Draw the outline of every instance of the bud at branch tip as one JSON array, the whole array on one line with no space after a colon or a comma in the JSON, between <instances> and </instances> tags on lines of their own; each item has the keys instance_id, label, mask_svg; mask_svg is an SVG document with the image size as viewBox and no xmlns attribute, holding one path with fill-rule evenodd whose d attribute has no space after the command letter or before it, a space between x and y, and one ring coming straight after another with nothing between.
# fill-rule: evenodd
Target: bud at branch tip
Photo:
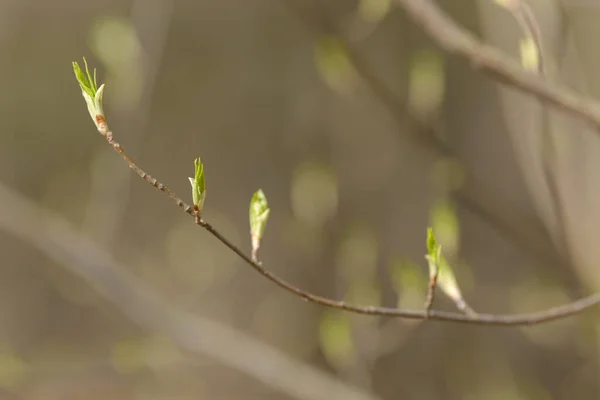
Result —
<instances>
[{"instance_id":1,"label":"bud at branch tip","mask_svg":"<svg viewBox=\"0 0 600 400\"><path fill-rule=\"evenodd\" d=\"M88 109L89 114L97 128L101 133L106 134L107 130L106 122L104 114L102 100L103 102L104 83L98 87L97 82L96 69L93 70L93 74L90 73L86 59L83 58L85 74L77 62L73 62L72 64L75 76L78 82Z\"/></svg>"},{"instance_id":2,"label":"bud at branch tip","mask_svg":"<svg viewBox=\"0 0 600 400\"><path fill-rule=\"evenodd\" d=\"M251 199L249 213L250 230L252 249L252 257L253 261L257 262L257 254L261 243L268 219L270 211L266 197L263 191L260 189L254 193Z\"/></svg>"},{"instance_id":3,"label":"bud at branch tip","mask_svg":"<svg viewBox=\"0 0 600 400\"><path fill-rule=\"evenodd\" d=\"M188 178L192 187L192 197L195 211L201 214L203 207L206 196L206 186L204 172L204 168L200 158L195 158L194 163L195 171L194 178Z\"/></svg>"}]
</instances>

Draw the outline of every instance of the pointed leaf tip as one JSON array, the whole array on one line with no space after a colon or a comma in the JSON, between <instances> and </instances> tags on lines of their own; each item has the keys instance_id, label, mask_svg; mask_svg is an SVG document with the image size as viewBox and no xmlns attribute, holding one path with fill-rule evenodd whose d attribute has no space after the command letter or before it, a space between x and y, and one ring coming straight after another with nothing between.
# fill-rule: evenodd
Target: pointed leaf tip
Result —
<instances>
[{"instance_id":1,"label":"pointed leaf tip","mask_svg":"<svg viewBox=\"0 0 600 400\"><path fill-rule=\"evenodd\" d=\"M204 167L199 157L194 160L194 178L188 178L190 182L192 187L192 191L193 203L195 207L198 211L202 211L203 206L206 195L206 186L204 172Z\"/></svg>"},{"instance_id":2,"label":"pointed leaf tip","mask_svg":"<svg viewBox=\"0 0 600 400\"><path fill-rule=\"evenodd\" d=\"M437 286L441 288L448 297L453 300L459 309L464 311L466 303L463 298L462 293L455 276L452 267L443 255L442 252L442 246L437 243L433 230L430 226L427 230L427 247L428 253L425 257L429 266L430 278L437 275Z\"/></svg>"},{"instance_id":3,"label":"pointed leaf tip","mask_svg":"<svg viewBox=\"0 0 600 400\"><path fill-rule=\"evenodd\" d=\"M83 57L84 66L85 72L77 62L72 62L72 67L88 109L90 116L98 129L100 129L100 125L98 121L105 121L102 103L104 87L102 84L98 89L97 82L96 69L93 70L93 76L90 72L86 59Z\"/></svg>"},{"instance_id":4,"label":"pointed leaf tip","mask_svg":"<svg viewBox=\"0 0 600 400\"><path fill-rule=\"evenodd\" d=\"M437 250L436 250L438 245L434 235L433 228L429 227L428 226L427 233L427 237L426 241L428 253L432 256L434 256Z\"/></svg>"},{"instance_id":5,"label":"pointed leaf tip","mask_svg":"<svg viewBox=\"0 0 600 400\"><path fill-rule=\"evenodd\" d=\"M262 189L260 189L254 193L251 199L249 213L249 218L252 241L253 241L253 249L257 250L264 233L270 212L267 199Z\"/></svg>"}]
</instances>

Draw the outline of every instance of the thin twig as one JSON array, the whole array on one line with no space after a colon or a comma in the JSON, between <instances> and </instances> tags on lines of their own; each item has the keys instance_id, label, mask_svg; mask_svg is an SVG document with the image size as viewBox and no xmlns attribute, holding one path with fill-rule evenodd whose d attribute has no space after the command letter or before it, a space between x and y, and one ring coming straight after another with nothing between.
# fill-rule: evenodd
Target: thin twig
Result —
<instances>
[{"instance_id":1,"label":"thin twig","mask_svg":"<svg viewBox=\"0 0 600 400\"><path fill-rule=\"evenodd\" d=\"M435 297L435 293L437 286L437 281L439 273L439 268L436 267L429 281L427 295L425 305L425 309L426 315L430 315L431 310Z\"/></svg>"},{"instance_id":2,"label":"thin twig","mask_svg":"<svg viewBox=\"0 0 600 400\"><path fill-rule=\"evenodd\" d=\"M198 216L193 207L187 204L165 185L142 170L127 154L119 143L115 141L113 134L108 127L103 119L99 121L99 131L113 148L117 152L122 156L125 161L141 178L173 200L178 207L188 214L194 217L195 223L206 230L237 255L260 274L282 288L306 301L327 307L365 315L373 315L422 320L427 319L452 322L485 325L510 326L525 326L543 323L577 314L590 307L600 303L600 292L576 301L539 312L527 314L513 315L478 314L474 315L432 310L430 312L373 306L361 306L335 300L317 295L297 287L280 278L252 259L215 229L209 222Z\"/></svg>"},{"instance_id":3,"label":"thin twig","mask_svg":"<svg viewBox=\"0 0 600 400\"><path fill-rule=\"evenodd\" d=\"M471 33L460 27L431 0L394 0L396 4L402 7L408 14L441 48L450 53L460 55L470 60L473 67L491 75L501 82L524 92L529 93L571 114L579 117L600 129L600 104L594 99L578 94L571 90L553 83L534 73L526 71L517 63L501 52L484 44ZM596 135L600 131L595 130Z\"/></svg>"}]
</instances>

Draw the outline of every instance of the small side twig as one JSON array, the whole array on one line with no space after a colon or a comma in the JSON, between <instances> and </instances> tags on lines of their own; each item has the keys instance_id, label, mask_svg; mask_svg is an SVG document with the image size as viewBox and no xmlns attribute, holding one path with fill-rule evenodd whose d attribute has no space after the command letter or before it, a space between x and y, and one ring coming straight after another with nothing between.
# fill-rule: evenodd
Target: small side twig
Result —
<instances>
[{"instance_id":1,"label":"small side twig","mask_svg":"<svg viewBox=\"0 0 600 400\"><path fill-rule=\"evenodd\" d=\"M437 280L439 273L439 268L435 268L433 273L429 280L426 300L425 304L425 308L426 314L429 317L433 303L435 298L435 294L437 285Z\"/></svg>"}]
</instances>

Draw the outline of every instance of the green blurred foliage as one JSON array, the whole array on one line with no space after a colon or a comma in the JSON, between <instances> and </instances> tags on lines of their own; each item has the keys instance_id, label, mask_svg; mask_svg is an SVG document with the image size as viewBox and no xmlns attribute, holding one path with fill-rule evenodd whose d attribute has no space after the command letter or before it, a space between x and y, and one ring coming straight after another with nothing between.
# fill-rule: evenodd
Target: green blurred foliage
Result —
<instances>
[{"instance_id":1,"label":"green blurred foliage","mask_svg":"<svg viewBox=\"0 0 600 400\"><path fill-rule=\"evenodd\" d=\"M17 386L23 382L29 372L28 364L17 354L9 352L0 352L0 387L9 388Z\"/></svg>"},{"instance_id":2,"label":"green blurred foliage","mask_svg":"<svg viewBox=\"0 0 600 400\"><path fill-rule=\"evenodd\" d=\"M438 112L444 98L445 82L444 61L441 55L437 52L430 50L419 50L412 56L410 64L409 89L409 104L415 113L424 117L430 117Z\"/></svg>"},{"instance_id":3,"label":"green blurred foliage","mask_svg":"<svg viewBox=\"0 0 600 400\"><path fill-rule=\"evenodd\" d=\"M323 353L330 364L338 369L345 369L351 366L355 360L355 347L349 315L340 311L334 310L325 312L321 318L319 329L319 337Z\"/></svg>"},{"instance_id":4,"label":"green blurred foliage","mask_svg":"<svg viewBox=\"0 0 600 400\"><path fill-rule=\"evenodd\" d=\"M296 218L302 222L312 225L321 225L337 213L338 197L337 181L331 170L326 166L313 163L306 163L300 165L295 168L291 184L291 209Z\"/></svg>"},{"instance_id":5,"label":"green blurred foliage","mask_svg":"<svg viewBox=\"0 0 600 400\"><path fill-rule=\"evenodd\" d=\"M335 91L339 93L346 94L352 91L357 83L358 79L356 72L349 59L346 50L340 42L334 37L327 36L320 38L315 47L315 60L317 68L323 80Z\"/></svg>"},{"instance_id":6,"label":"green blurred foliage","mask_svg":"<svg viewBox=\"0 0 600 400\"><path fill-rule=\"evenodd\" d=\"M369 22L376 23L381 21L385 16L389 14L392 4L392 0L360 0L358 3L358 12L360 16Z\"/></svg>"},{"instance_id":7,"label":"green blurred foliage","mask_svg":"<svg viewBox=\"0 0 600 400\"><path fill-rule=\"evenodd\" d=\"M390 264L390 275L392 283L398 297L397 303L397 307L404 308L417 309L423 307L425 300L426 291L428 279L422 268L415 263L405 258L401 258Z\"/></svg>"}]
</instances>

